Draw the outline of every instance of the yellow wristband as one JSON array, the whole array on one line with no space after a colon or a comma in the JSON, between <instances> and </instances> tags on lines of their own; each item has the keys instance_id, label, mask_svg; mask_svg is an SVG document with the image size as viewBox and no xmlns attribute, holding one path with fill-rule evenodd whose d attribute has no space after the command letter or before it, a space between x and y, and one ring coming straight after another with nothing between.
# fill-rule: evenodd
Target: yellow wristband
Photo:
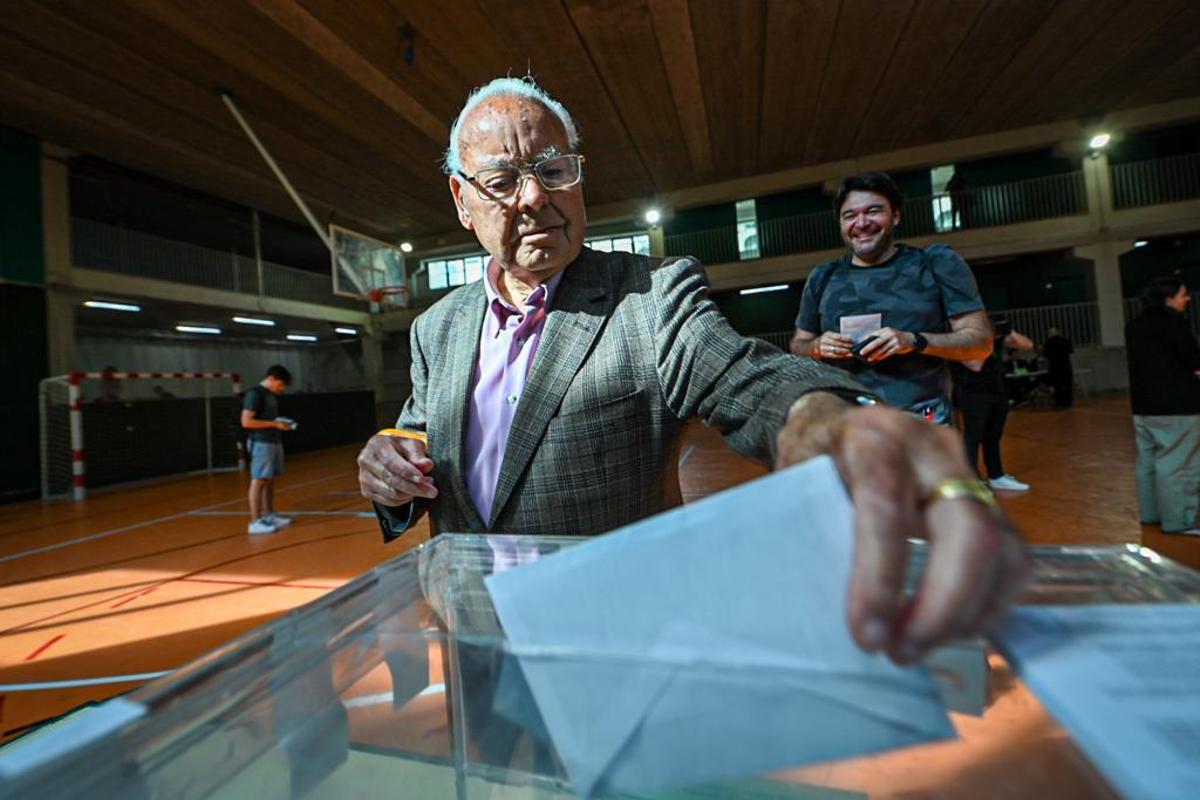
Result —
<instances>
[{"instance_id":1,"label":"yellow wristband","mask_svg":"<svg viewBox=\"0 0 1200 800\"><path fill-rule=\"evenodd\" d=\"M413 430L394 428L386 428L377 432L377 435L414 439L421 441L428 444L428 437L426 432Z\"/></svg>"}]
</instances>

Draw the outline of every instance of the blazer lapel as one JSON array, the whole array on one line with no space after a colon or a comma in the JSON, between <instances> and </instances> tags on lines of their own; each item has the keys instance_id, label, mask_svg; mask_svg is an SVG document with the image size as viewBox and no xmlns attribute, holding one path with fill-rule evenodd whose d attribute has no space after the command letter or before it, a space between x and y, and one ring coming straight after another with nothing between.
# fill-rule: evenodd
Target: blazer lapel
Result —
<instances>
[{"instance_id":1,"label":"blazer lapel","mask_svg":"<svg viewBox=\"0 0 1200 800\"><path fill-rule=\"evenodd\" d=\"M448 384L445 394L448 405L444 414L428 410L431 441L442 441L446 443L445 453L449 454L450 463L445 464L444 474L448 473L462 518L467 520L471 530L483 530L485 526L476 509L466 485L465 433L468 409L472 390L471 380L479 357L479 343L484 317L487 309L486 294L480 281L468 290L456 315L459 319L450 323L446 354L432 354L437 358L445 358L448 365Z\"/></svg>"},{"instance_id":2,"label":"blazer lapel","mask_svg":"<svg viewBox=\"0 0 1200 800\"><path fill-rule=\"evenodd\" d=\"M490 522L498 518L525 470L551 419L557 411L569 385L591 351L596 338L611 314L615 296L611 268L620 261L597 258L587 249L566 269L547 316L540 344L526 383L526 388L516 409L499 476Z\"/></svg>"}]
</instances>

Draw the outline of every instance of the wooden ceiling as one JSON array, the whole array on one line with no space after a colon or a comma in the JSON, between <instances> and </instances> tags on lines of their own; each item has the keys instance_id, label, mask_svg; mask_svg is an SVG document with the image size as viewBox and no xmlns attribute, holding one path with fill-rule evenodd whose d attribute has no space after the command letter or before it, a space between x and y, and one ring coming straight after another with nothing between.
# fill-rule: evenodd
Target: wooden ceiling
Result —
<instances>
[{"instance_id":1,"label":"wooden ceiling","mask_svg":"<svg viewBox=\"0 0 1200 800\"><path fill-rule=\"evenodd\" d=\"M219 98L227 90L296 186L323 217L387 238L412 238L454 231L456 224L438 163L450 122L471 88L497 75L534 73L576 116L588 155L587 196L593 205L789 168L1038 123L1075 118L1200 94L1200 2L1189 0L523 0L5 0L0 29L0 122L53 142L296 220L296 211Z\"/></svg>"}]
</instances>

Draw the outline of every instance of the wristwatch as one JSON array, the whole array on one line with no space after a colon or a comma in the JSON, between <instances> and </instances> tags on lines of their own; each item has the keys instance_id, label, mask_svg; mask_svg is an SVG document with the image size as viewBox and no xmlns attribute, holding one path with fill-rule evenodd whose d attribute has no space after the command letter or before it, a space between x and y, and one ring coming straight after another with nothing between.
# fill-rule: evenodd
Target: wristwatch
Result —
<instances>
[{"instance_id":1,"label":"wristwatch","mask_svg":"<svg viewBox=\"0 0 1200 800\"><path fill-rule=\"evenodd\" d=\"M924 351L928 346L929 342L923 334L919 332L913 332L913 352L920 353Z\"/></svg>"}]
</instances>

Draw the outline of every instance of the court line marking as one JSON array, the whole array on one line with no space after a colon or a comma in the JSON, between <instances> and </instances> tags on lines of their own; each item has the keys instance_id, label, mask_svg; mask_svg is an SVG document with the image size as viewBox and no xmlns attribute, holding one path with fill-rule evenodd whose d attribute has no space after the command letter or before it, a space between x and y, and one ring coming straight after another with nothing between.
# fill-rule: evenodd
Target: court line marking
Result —
<instances>
[{"instance_id":1,"label":"court line marking","mask_svg":"<svg viewBox=\"0 0 1200 800\"><path fill-rule=\"evenodd\" d=\"M375 514L371 512L337 511L290 511L279 515L284 517L311 516L349 516L365 518L374 518ZM235 516L248 517L248 513L241 511L216 511L200 510L187 513L191 516Z\"/></svg>"},{"instance_id":2,"label":"court line marking","mask_svg":"<svg viewBox=\"0 0 1200 800\"><path fill-rule=\"evenodd\" d=\"M53 645L64 638L66 634L58 634L50 639L32 652L23 660L27 662L34 660Z\"/></svg>"},{"instance_id":3,"label":"court line marking","mask_svg":"<svg viewBox=\"0 0 1200 800\"><path fill-rule=\"evenodd\" d=\"M185 577L177 579L181 582L188 582L256 587L273 587L330 590L339 588L340 584L334 586L265 581L267 582L244 581L225 579L217 579Z\"/></svg>"},{"instance_id":4,"label":"court line marking","mask_svg":"<svg viewBox=\"0 0 1200 800\"><path fill-rule=\"evenodd\" d=\"M348 709L360 708L393 703L394 695L391 691L377 694L355 697L343 701L343 706ZM415 696L419 697L426 696L445 692L445 683L436 683L428 686ZM0 692L6 687L0 686Z\"/></svg>"},{"instance_id":5,"label":"court line marking","mask_svg":"<svg viewBox=\"0 0 1200 800\"><path fill-rule=\"evenodd\" d=\"M685 450L683 454L680 458L677 466L681 468L688 459L692 453L695 449L696 445L689 445Z\"/></svg>"},{"instance_id":6,"label":"court line marking","mask_svg":"<svg viewBox=\"0 0 1200 800\"><path fill-rule=\"evenodd\" d=\"M5 693L12 692L41 691L53 689L71 688L118 683L135 682L142 682L156 679L170 674L171 670L165 671L119 675L115 675L76 679L68 679L53 681L15 684L0 684L0 691Z\"/></svg>"},{"instance_id":7,"label":"court line marking","mask_svg":"<svg viewBox=\"0 0 1200 800\"><path fill-rule=\"evenodd\" d=\"M147 595L159 588L159 586L155 585L150 587L139 593L131 595L110 606L110 608L118 608L132 601Z\"/></svg>"},{"instance_id":8,"label":"court line marking","mask_svg":"<svg viewBox=\"0 0 1200 800\"><path fill-rule=\"evenodd\" d=\"M0 557L0 564L26 557L65 548L69 546L99 539L185 517L199 511L206 511L241 502L245 499L240 497L235 499L184 511L150 520L132 524L69 540ZM345 473L336 473L293 485L277 491L279 493L340 477L345 477Z\"/></svg>"}]
</instances>

